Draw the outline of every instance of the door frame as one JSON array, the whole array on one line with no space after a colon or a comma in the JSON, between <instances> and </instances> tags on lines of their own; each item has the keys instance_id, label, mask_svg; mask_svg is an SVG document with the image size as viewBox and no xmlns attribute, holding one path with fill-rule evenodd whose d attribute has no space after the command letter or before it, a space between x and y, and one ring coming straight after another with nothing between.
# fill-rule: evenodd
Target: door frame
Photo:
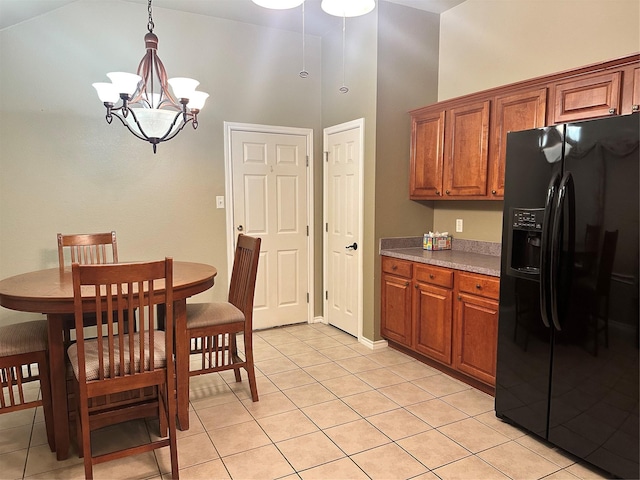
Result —
<instances>
[{"instance_id":1,"label":"door frame","mask_svg":"<svg viewBox=\"0 0 640 480\"><path fill-rule=\"evenodd\" d=\"M357 256L357 296L358 308L357 319L358 323L357 332L358 342L363 343L363 268L364 246L363 238L364 222L364 151L365 147L364 140L364 134L365 122L363 117L355 120L332 126L323 129L323 226L323 312L328 312L329 304L327 296L328 266L328 232L327 226L329 207L328 185L327 176L328 172L327 145L329 135L353 129L358 129L360 138L360 149L358 162L359 186L358 208L360 212L358 230L358 237L357 241L361 254ZM329 324L329 319L326 315L324 323Z\"/></svg>"},{"instance_id":2,"label":"door frame","mask_svg":"<svg viewBox=\"0 0 640 480\"><path fill-rule=\"evenodd\" d=\"M308 230L307 241L307 249L308 253L307 264L307 293L308 297L307 308L307 323L313 323L314 313L314 228L313 216L314 208L314 194L313 187L314 183L313 172L313 129L303 128L231 122L224 121L225 186L226 234L227 262L229 275L228 282L230 281L230 274L232 270L235 250L235 234L233 214L233 165L231 155L231 136L234 131L239 131L259 133L291 135L298 135L306 137L307 176L306 174L307 200L306 218Z\"/></svg>"}]
</instances>

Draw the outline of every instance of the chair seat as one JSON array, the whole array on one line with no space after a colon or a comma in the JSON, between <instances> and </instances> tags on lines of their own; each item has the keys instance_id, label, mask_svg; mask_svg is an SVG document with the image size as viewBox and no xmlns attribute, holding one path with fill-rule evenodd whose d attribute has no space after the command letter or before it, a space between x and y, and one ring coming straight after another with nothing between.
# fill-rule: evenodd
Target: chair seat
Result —
<instances>
[{"instance_id":1,"label":"chair seat","mask_svg":"<svg viewBox=\"0 0 640 480\"><path fill-rule=\"evenodd\" d=\"M27 322L13 324L0 327L0 357L10 356L34 352L47 350L47 320L35 320Z\"/></svg>"},{"instance_id":2,"label":"chair seat","mask_svg":"<svg viewBox=\"0 0 640 480\"><path fill-rule=\"evenodd\" d=\"M187 328L190 329L205 327L215 325L221 325L246 321L242 311L232 304L227 302L212 302L210 303L197 303L187 304Z\"/></svg>"},{"instance_id":3,"label":"chair seat","mask_svg":"<svg viewBox=\"0 0 640 480\"><path fill-rule=\"evenodd\" d=\"M85 357L87 381L97 380L99 371L98 350L98 339L85 340ZM164 347L165 343L165 333L162 331L154 330L154 340L156 352L154 368L164 368L166 365L166 356ZM68 349L68 356L76 378L79 376L79 367L77 347L77 343L73 343ZM104 337L102 341L104 354L104 377L109 379L110 364L108 356L109 349L108 342L108 338ZM123 335L124 345L125 373L130 373L129 354L129 335ZM114 349L115 357L115 369L116 375L120 375L119 345L117 342ZM145 333L145 366L148 370L150 356L148 348L149 342L149 334ZM134 335L134 348L137 353L140 348L139 335ZM138 374L140 371L140 359L137 354L135 369ZM119 336L115 336L116 342Z\"/></svg>"}]
</instances>

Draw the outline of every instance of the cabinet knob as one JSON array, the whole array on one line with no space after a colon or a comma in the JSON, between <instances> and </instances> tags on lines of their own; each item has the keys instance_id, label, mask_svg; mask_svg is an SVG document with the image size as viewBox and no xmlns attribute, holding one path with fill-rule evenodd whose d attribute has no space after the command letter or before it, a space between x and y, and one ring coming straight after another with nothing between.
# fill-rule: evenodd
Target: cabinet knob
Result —
<instances>
[{"instance_id":1,"label":"cabinet knob","mask_svg":"<svg viewBox=\"0 0 640 480\"><path fill-rule=\"evenodd\" d=\"M438 190L436 190L435 194L437 195L441 195L440 191Z\"/></svg>"},{"instance_id":2,"label":"cabinet knob","mask_svg":"<svg viewBox=\"0 0 640 480\"><path fill-rule=\"evenodd\" d=\"M492 190L491 192L494 196L495 194L496 196L497 192L496 190Z\"/></svg>"},{"instance_id":3,"label":"cabinet knob","mask_svg":"<svg viewBox=\"0 0 640 480\"><path fill-rule=\"evenodd\" d=\"M419 287L418 284L415 284L414 287L416 289L420 288Z\"/></svg>"},{"instance_id":4,"label":"cabinet knob","mask_svg":"<svg viewBox=\"0 0 640 480\"><path fill-rule=\"evenodd\" d=\"M612 115L616 113L616 109L615 107L611 107L609 110L609 114L613 114Z\"/></svg>"},{"instance_id":5,"label":"cabinet knob","mask_svg":"<svg viewBox=\"0 0 640 480\"><path fill-rule=\"evenodd\" d=\"M481 289L482 288L480 284L476 284L476 289Z\"/></svg>"},{"instance_id":6,"label":"cabinet knob","mask_svg":"<svg viewBox=\"0 0 640 480\"><path fill-rule=\"evenodd\" d=\"M392 268L392 270L397 270L398 266L397 268L397 265L393 265Z\"/></svg>"},{"instance_id":7,"label":"cabinet knob","mask_svg":"<svg viewBox=\"0 0 640 480\"><path fill-rule=\"evenodd\" d=\"M435 277L435 275L433 274L429 274L429 278L434 279Z\"/></svg>"},{"instance_id":8,"label":"cabinet knob","mask_svg":"<svg viewBox=\"0 0 640 480\"><path fill-rule=\"evenodd\" d=\"M461 295L458 295L457 299L460 301L461 299L462 301L462 299Z\"/></svg>"},{"instance_id":9,"label":"cabinet knob","mask_svg":"<svg viewBox=\"0 0 640 480\"><path fill-rule=\"evenodd\" d=\"M405 284L405 287L410 285L410 282L407 281Z\"/></svg>"},{"instance_id":10,"label":"cabinet knob","mask_svg":"<svg viewBox=\"0 0 640 480\"><path fill-rule=\"evenodd\" d=\"M448 195L450 194L450 191L448 190L447 189L445 193Z\"/></svg>"},{"instance_id":11,"label":"cabinet knob","mask_svg":"<svg viewBox=\"0 0 640 480\"><path fill-rule=\"evenodd\" d=\"M638 104L632 106L632 112L636 112L640 111L640 105L636 105Z\"/></svg>"}]
</instances>

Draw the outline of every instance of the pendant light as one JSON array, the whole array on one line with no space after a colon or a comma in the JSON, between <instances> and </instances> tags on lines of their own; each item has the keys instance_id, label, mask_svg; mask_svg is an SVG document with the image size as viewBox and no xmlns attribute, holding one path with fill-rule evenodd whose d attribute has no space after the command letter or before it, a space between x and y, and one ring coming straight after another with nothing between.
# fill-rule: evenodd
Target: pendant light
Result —
<instances>
[{"instance_id":1,"label":"pendant light","mask_svg":"<svg viewBox=\"0 0 640 480\"><path fill-rule=\"evenodd\" d=\"M158 143L173 139L190 121L195 130L198 125L197 117L209 94L195 90L199 84L197 80L181 77L168 79L164 65L157 55L158 38L153 32L154 25L152 17L151 0L148 0L148 32L145 36L146 53L139 64L136 74L121 72L112 72L107 74L112 83L102 82L93 84L107 111L106 120L110 125L114 117L118 118L127 129L138 138L150 142L155 154ZM169 90L170 84L173 94Z\"/></svg>"},{"instance_id":2,"label":"pendant light","mask_svg":"<svg viewBox=\"0 0 640 480\"><path fill-rule=\"evenodd\" d=\"M305 0L252 0L255 4L265 8L274 9L287 9L294 8L302 4Z\"/></svg>"},{"instance_id":3,"label":"pendant light","mask_svg":"<svg viewBox=\"0 0 640 480\"><path fill-rule=\"evenodd\" d=\"M322 10L331 15L339 17L354 17L364 15L372 11L375 7L375 0L322 0L321 6Z\"/></svg>"}]
</instances>

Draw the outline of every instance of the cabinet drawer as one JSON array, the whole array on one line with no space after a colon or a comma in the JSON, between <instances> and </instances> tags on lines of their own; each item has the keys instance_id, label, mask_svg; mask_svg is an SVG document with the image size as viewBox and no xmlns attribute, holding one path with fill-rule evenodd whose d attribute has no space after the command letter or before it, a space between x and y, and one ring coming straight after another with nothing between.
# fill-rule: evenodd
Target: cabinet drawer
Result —
<instances>
[{"instance_id":1,"label":"cabinet drawer","mask_svg":"<svg viewBox=\"0 0 640 480\"><path fill-rule=\"evenodd\" d=\"M415 277L417 281L430 284L436 285L447 288L453 288L453 271L449 269L425 265L415 265Z\"/></svg>"},{"instance_id":2,"label":"cabinet drawer","mask_svg":"<svg viewBox=\"0 0 640 480\"><path fill-rule=\"evenodd\" d=\"M412 278L412 262L407 261L385 256L382 256L382 270L383 272L400 276L407 278Z\"/></svg>"},{"instance_id":3,"label":"cabinet drawer","mask_svg":"<svg viewBox=\"0 0 640 480\"><path fill-rule=\"evenodd\" d=\"M458 285L458 291L472 294L494 299L499 299L499 279L484 275L461 272L456 272Z\"/></svg>"}]
</instances>

